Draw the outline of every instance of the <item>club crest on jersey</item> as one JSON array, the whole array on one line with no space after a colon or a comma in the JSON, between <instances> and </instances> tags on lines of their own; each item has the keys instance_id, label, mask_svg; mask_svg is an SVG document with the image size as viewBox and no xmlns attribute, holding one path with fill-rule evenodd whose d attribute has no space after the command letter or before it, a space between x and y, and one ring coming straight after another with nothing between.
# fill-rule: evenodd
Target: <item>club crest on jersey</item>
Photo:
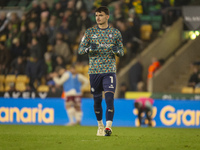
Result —
<instances>
[{"instance_id":1,"label":"club crest on jersey","mask_svg":"<svg viewBox=\"0 0 200 150\"><path fill-rule=\"evenodd\" d=\"M112 38L113 37L112 34L109 34L109 38Z\"/></svg>"},{"instance_id":2,"label":"club crest on jersey","mask_svg":"<svg viewBox=\"0 0 200 150\"><path fill-rule=\"evenodd\" d=\"M95 35L91 38L97 38L97 35Z\"/></svg>"}]
</instances>

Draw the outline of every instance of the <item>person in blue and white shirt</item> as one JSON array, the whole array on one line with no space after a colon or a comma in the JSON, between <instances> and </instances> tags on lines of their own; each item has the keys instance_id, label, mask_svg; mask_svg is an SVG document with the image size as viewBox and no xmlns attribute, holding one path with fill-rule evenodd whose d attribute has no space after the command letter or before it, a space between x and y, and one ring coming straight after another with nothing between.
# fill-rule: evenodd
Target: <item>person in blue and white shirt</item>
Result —
<instances>
[{"instance_id":1,"label":"person in blue and white shirt","mask_svg":"<svg viewBox=\"0 0 200 150\"><path fill-rule=\"evenodd\" d=\"M81 108L81 99L82 95L81 88L83 88L86 86L88 86L89 82L87 78L84 75L77 73L74 65L72 65L69 71L66 71L66 69L61 67L60 66L56 68L56 72L54 72L51 76L56 85L62 85L63 87L64 96L66 108L69 120L69 123L66 125L72 126L70 125L80 124L82 119L82 115L83 115ZM76 121L75 123L74 121L74 117ZM59 76L61 77L58 77Z\"/></svg>"}]
</instances>

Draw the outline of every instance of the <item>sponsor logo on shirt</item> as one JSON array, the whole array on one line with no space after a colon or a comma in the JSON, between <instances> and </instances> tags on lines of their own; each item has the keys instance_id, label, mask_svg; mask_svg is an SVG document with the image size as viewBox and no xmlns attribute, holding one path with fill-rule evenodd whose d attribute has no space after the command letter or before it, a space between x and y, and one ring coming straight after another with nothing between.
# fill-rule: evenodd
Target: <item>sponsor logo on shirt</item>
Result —
<instances>
[{"instance_id":1,"label":"sponsor logo on shirt","mask_svg":"<svg viewBox=\"0 0 200 150\"><path fill-rule=\"evenodd\" d=\"M95 35L91 38L97 38L97 35Z\"/></svg>"}]
</instances>

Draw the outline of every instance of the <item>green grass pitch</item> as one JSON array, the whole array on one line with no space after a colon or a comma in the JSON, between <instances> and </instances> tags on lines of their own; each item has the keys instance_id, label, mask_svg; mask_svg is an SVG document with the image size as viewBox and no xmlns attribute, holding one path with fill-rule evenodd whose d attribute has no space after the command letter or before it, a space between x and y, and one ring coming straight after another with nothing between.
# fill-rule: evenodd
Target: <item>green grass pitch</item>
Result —
<instances>
[{"instance_id":1,"label":"green grass pitch","mask_svg":"<svg viewBox=\"0 0 200 150\"><path fill-rule=\"evenodd\" d=\"M145 128L117 127L113 127L113 132L112 136L108 137L97 137L96 135L97 127L93 127L77 126L73 127L59 126L43 126L21 125L0 125L0 150L76 150L139 150L200 150L200 129L173 128Z\"/></svg>"}]
</instances>

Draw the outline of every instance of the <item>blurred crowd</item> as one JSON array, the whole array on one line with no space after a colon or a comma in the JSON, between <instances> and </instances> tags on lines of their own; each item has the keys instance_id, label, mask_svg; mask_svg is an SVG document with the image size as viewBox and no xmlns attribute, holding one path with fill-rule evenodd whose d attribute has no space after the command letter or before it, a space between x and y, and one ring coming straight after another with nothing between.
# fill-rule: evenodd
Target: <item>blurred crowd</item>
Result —
<instances>
[{"instance_id":1,"label":"blurred crowd","mask_svg":"<svg viewBox=\"0 0 200 150\"><path fill-rule=\"evenodd\" d=\"M28 76L30 80L29 84L29 88L35 90L35 83L37 80L37 85L41 84L41 80L43 79L45 85L50 80L49 75L50 73L55 71L56 66L61 66L66 68L70 65L76 63L77 66L88 66L88 59L87 55L83 56L78 55L77 52L80 41L86 29L94 25L95 25L95 19L94 12L96 8L102 5L108 7L110 11L110 21L109 25L117 28L121 31L125 52L125 57L121 58L117 62L119 68L124 66L140 52L140 48L142 43L145 39L142 38L141 26L147 23L141 20L140 16L144 15L157 16L161 16L162 18L159 30L161 30L163 25L169 25L177 18L177 14L180 11L173 11L168 14L168 21L163 19L167 12L165 8L182 5L183 1L178 3L174 0L96 0L55 0L52 6L49 6L47 2L33 0L31 3L31 8L25 12L20 16L16 12L8 13L1 11L0 16L0 73L5 75L12 74L16 75L24 74ZM4 1L5 3L9 1Z\"/></svg>"}]
</instances>

